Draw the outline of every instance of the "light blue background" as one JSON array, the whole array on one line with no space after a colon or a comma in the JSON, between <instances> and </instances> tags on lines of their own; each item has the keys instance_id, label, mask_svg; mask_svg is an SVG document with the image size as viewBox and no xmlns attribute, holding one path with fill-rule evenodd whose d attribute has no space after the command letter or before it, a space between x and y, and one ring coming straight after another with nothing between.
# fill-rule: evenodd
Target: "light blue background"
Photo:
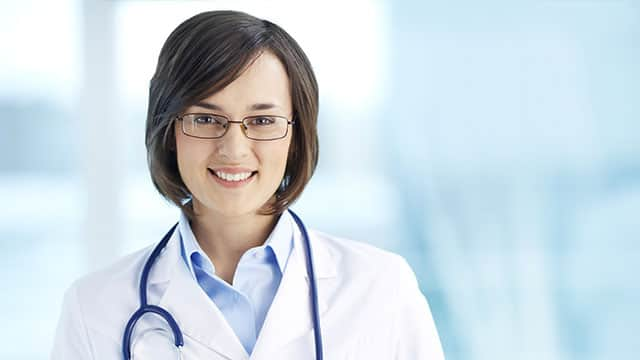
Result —
<instances>
[{"instance_id":1,"label":"light blue background","mask_svg":"<svg viewBox=\"0 0 640 360\"><path fill-rule=\"evenodd\" d=\"M500 1L465 2L361 1L337 2L261 1L28 1L0 3L0 197L5 205L0 208L0 339L0 359L45 359L50 348L64 290L76 277L114 261L117 257L158 240L178 213L155 193L147 173L143 137L148 85L161 44L176 25L201 10L231 8L243 10L279 23L301 43L317 71L321 92L320 136L322 157L314 178L295 208L312 228L363 241L401 253L410 261L430 302L447 359L634 359L640 351L639 329L640 221L640 2L632 0Z\"/></svg>"}]
</instances>

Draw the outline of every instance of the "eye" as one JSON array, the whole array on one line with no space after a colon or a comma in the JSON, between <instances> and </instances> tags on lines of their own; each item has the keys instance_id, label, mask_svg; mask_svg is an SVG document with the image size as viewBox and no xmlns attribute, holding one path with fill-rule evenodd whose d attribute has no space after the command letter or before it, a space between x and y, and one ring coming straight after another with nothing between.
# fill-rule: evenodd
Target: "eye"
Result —
<instances>
[{"instance_id":1,"label":"eye","mask_svg":"<svg viewBox=\"0 0 640 360\"><path fill-rule=\"evenodd\" d=\"M215 115L205 114L197 114L199 115L194 115L193 121L198 125L220 125L225 123L224 118Z\"/></svg>"},{"instance_id":2,"label":"eye","mask_svg":"<svg viewBox=\"0 0 640 360\"><path fill-rule=\"evenodd\" d=\"M271 125L275 123L275 119L271 117L261 116L259 117L251 118L248 125L262 126L266 126Z\"/></svg>"}]
</instances>

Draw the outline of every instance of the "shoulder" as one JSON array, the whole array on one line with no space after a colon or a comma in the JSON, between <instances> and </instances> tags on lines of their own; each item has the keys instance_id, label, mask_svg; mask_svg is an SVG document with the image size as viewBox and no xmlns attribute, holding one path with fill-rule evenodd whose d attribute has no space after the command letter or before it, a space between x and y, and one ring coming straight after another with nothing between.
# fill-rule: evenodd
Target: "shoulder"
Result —
<instances>
[{"instance_id":1,"label":"shoulder","mask_svg":"<svg viewBox=\"0 0 640 360\"><path fill-rule=\"evenodd\" d=\"M108 299L107 294L124 294L128 289L137 287L138 278L146 259L152 250L152 246L149 246L127 255L104 267L83 276L76 280L70 288L77 293L79 300L85 300L92 299L91 303L100 303L102 299Z\"/></svg>"},{"instance_id":2,"label":"shoulder","mask_svg":"<svg viewBox=\"0 0 640 360\"><path fill-rule=\"evenodd\" d=\"M382 357L397 358L444 359L437 332L426 298L421 292L414 272L406 260L398 254L358 241L342 238L311 230L309 234L321 259L327 263L322 266L334 267L334 280L319 278L322 294L332 306L332 310L327 313L327 322L331 325L333 318L337 329L347 328L353 333L359 334L356 341L365 344L389 344ZM362 358L376 357L365 350L358 350L363 352ZM351 319L348 326L343 323L346 318ZM381 349L373 345L371 349Z\"/></svg>"},{"instance_id":3,"label":"shoulder","mask_svg":"<svg viewBox=\"0 0 640 360\"><path fill-rule=\"evenodd\" d=\"M77 279L66 291L58 322L54 343L51 355L52 359L84 358L89 359L107 357L112 354L101 354L107 349L117 349L117 342L120 336L120 330L127 317L137 308L137 282L140 271L151 248L145 248L122 258L111 265Z\"/></svg>"},{"instance_id":4,"label":"shoulder","mask_svg":"<svg viewBox=\"0 0 640 360\"><path fill-rule=\"evenodd\" d=\"M68 291L74 293L81 311L84 315L88 325L95 324L111 324L119 326L122 321L137 309L139 302L139 283L142 270L149 256L156 244L153 244L124 256L116 260L112 263L102 268L87 274L77 279ZM154 266L150 276L150 279L165 271L161 266ZM161 263L162 259L167 257L164 251L155 264Z\"/></svg>"},{"instance_id":5,"label":"shoulder","mask_svg":"<svg viewBox=\"0 0 640 360\"><path fill-rule=\"evenodd\" d=\"M127 316L137 308L138 302L138 284L140 275L145 262L152 249L151 245L121 258L103 268L83 276L76 280L67 291L67 297L73 296L72 306L83 318L88 327L101 326L112 323L113 326L119 326L123 320L123 316Z\"/></svg>"},{"instance_id":6,"label":"shoulder","mask_svg":"<svg viewBox=\"0 0 640 360\"><path fill-rule=\"evenodd\" d=\"M386 304L397 301L403 292L418 290L418 286L415 274L405 259L400 255L363 242L331 235L312 229L309 233L312 243L314 263L321 274L325 274L337 280L333 282L336 286L336 292L344 292L347 288L350 297L358 294L364 298L371 300L377 299Z\"/></svg>"},{"instance_id":7,"label":"shoulder","mask_svg":"<svg viewBox=\"0 0 640 360\"><path fill-rule=\"evenodd\" d=\"M399 358L444 359L437 330L426 298L421 292L414 272L406 260L399 255L362 242L336 237L316 231L310 231L310 235L329 255L330 262L335 264L338 281L337 285L329 295L335 298L334 304L346 304L337 318L341 319L348 318L361 325L360 341L369 344L391 342L392 351L388 357ZM334 305L336 309L342 305ZM345 326L340 322L341 327Z\"/></svg>"},{"instance_id":8,"label":"shoulder","mask_svg":"<svg viewBox=\"0 0 640 360\"><path fill-rule=\"evenodd\" d=\"M323 250L327 252L332 261L340 268L352 269L357 272L362 271L370 275L380 272L387 274L391 271L391 275L401 274L405 277L414 277L413 272L406 261L402 256L395 253L372 245L364 242L332 235L312 229L309 232L312 239L322 245Z\"/></svg>"}]
</instances>

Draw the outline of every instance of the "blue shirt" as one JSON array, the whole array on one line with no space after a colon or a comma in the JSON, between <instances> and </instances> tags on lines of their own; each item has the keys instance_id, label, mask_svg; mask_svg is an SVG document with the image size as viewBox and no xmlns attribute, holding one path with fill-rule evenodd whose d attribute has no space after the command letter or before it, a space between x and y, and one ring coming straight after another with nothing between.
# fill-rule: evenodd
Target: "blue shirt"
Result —
<instances>
[{"instance_id":1,"label":"blue shirt","mask_svg":"<svg viewBox=\"0 0 640 360\"><path fill-rule=\"evenodd\" d=\"M280 217L275 227L263 245L249 249L241 257L236 269L231 286L215 274L215 266L201 248L194 235L187 217L182 213L178 229L181 237L182 251L182 256L192 275L199 285L220 310L249 355L251 354L271 304L278 288L293 246L293 228L289 213L285 211Z\"/></svg>"}]
</instances>

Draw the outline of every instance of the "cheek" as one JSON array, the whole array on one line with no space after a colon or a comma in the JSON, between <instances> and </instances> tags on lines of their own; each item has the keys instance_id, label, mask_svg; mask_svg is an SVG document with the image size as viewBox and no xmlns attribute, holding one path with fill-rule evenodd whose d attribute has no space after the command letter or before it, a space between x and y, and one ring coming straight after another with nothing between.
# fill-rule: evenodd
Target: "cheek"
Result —
<instances>
[{"instance_id":1,"label":"cheek","mask_svg":"<svg viewBox=\"0 0 640 360\"><path fill-rule=\"evenodd\" d=\"M178 167L184 181L188 181L189 174L197 173L199 168L201 168L200 164L206 160L207 148L206 143L197 141L197 139L192 139L180 133L176 135L176 148Z\"/></svg>"},{"instance_id":2,"label":"cheek","mask_svg":"<svg viewBox=\"0 0 640 360\"><path fill-rule=\"evenodd\" d=\"M290 141L284 141L280 143L264 144L260 149L263 165L269 170L270 176L281 178L284 173L286 167Z\"/></svg>"},{"instance_id":3,"label":"cheek","mask_svg":"<svg viewBox=\"0 0 640 360\"><path fill-rule=\"evenodd\" d=\"M277 144L279 145L277 151L278 156L277 157L277 161L281 168L283 173L286 166L288 158L288 156L291 144L291 138L288 138L286 142L285 140L282 144Z\"/></svg>"}]
</instances>

